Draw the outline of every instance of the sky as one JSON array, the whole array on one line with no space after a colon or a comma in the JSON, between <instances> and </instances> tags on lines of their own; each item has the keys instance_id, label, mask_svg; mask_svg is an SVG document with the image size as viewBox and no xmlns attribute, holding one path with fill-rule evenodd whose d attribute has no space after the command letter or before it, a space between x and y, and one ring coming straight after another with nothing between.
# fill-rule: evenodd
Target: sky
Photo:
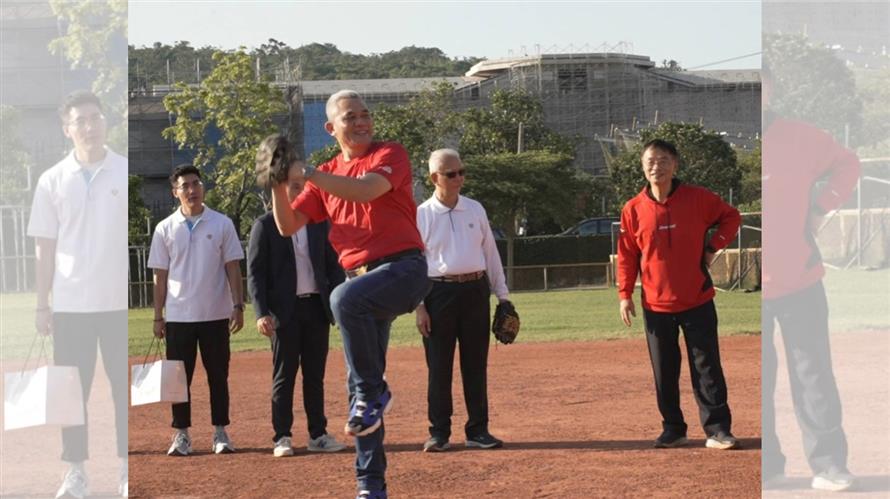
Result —
<instances>
[{"instance_id":1,"label":"sky","mask_svg":"<svg viewBox=\"0 0 890 499\"><path fill-rule=\"evenodd\" d=\"M312 43L332 43L345 52L367 54L394 51L406 46L437 47L450 57L479 57L492 59L539 53L622 52L648 56L655 62L674 58L686 69L739 69L760 67L759 53L761 48L761 1L657 2L371 2L175 1L130 0L129 5L129 43L138 46L187 40L196 48L209 45L225 49L255 48L273 38L294 47ZM717 64L712 64L738 57L742 58Z\"/></svg>"}]
</instances>

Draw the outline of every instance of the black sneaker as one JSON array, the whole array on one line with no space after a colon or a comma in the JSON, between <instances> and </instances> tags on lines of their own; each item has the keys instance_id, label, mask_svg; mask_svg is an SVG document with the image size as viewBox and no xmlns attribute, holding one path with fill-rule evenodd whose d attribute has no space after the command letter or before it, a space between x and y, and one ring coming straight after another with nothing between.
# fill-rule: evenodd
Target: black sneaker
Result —
<instances>
[{"instance_id":1,"label":"black sneaker","mask_svg":"<svg viewBox=\"0 0 890 499\"><path fill-rule=\"evenodd\" d=\"M449 449L450 445L447 439L441 437L437 437L433 436L426 441L423 446L423 452L443 452Z\"/></svg>"},{"instance_id":2,"label":"black sneaker","mask_svg":"<svg viewBox=\"0 0 890 499\"><path fill-rule=\"evenodd\" d=\"M655 441L653 446L656 448L672 448L684 446L689 442L686 436L665 430Z\"/></svg>"},{"instance_id":3,"label":"black sneaker","mask_svg":"<svg viewBox=\"0 0 890 499\"><path fill-rule=\"evenodd\" d=\"M503 446L503 441L496 438L486 432L472 437L468 437L465 444L467 448L477 448L486 449L499 448Z\"/></svg>"}]
</instances>

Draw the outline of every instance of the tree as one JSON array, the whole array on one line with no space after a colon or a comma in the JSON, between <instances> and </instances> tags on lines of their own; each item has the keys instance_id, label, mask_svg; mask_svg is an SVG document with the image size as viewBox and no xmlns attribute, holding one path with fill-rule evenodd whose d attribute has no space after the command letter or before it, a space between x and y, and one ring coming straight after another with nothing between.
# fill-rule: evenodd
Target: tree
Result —
<instances>
[{"instance_id":1,"label":"tree","mask_svg":"<svg viewBox=\"0 0 890 499\"><path fill-rule=\"evenodd\" d=\"M28 191L29 184L29 170L33 165L33 161L19 137L20 112L11 106L1 105L0 110L0 196L3 200L3 204L12 205L24 205L30 201L30 195ZM36 177L30 180L36 182Z\"/></svg>"},{"instance_id":2,"label":"tree","mask_svg":"<svg viewBox=\"0 0 890 499\"><path fill-rule=\"evenodd\" d=\"M469 172L465 187L466 194L480 201L485 207L493 226L503 228L509 240L516 237L518 221L533 212L554 219L562 225L569 225L577 220L578 207L576 201L589 187L589 177L573 166L573 158L569 155L547 151L529 151L521 153L500 153L465 157L464 162Z\"/></svg>"},{"instance_id":3,"label":"tree","mask_svg":"<svg viewBox=\"0 0 890 499\"><path fill-rule=\"evenodd\" d=\"M773 86L769 109L782 116L802 120L828 131L839 141L844 141L845 125L849 125L853 144L861 143L857 136L860 132L862 123L862 102L857 94L853 74L830 49L812 45L806 37L801 35L784 35L764 34L764 64L769 65L773 76Z\"/></svg>"},{"instance_id":4,"label":"tree","mask_svg":"<svg viewBox=\"0 0 890 499\"><path fill-rule=\"evenodd\" d=\"M91 89L102 101L106 113L111 119L108 134L108 143L115 150L126 156L128 148L127 125L127 63L124 51L127 33L127 0L108 0L100 2L73 2L66 0L50 0L50 5L55 15L68 26L63 35L49 42L49 49L52 53L64 56L70 63L72 68L86 68L96 71L96 76Z\"/></svg>"},{"instance_id":5,"label":"tree","mask_svg":"<svg viewBox=\"0 0 890 499\"><path fill-rule=\"evenodd\" d=\"M521 124L522 150L544 150L574 156L574 142L549 129L544 122L543 108L541 102L523 89L499 90L492 92L489 107L472 108L464 112L458 119L458 131L461 154L470 155L496 154L518 151Z\"/></svg>"},{"instance_id":6,"label":"tree","mask_svg":"<svg viewBox=\"0 0 890 499\"><path fill-rule=\"evenodd\" d=\"M759 140L756 146L753 150L742 153L738 155L738 164L741 171L740 190L739 195L734 200L739 207L741 211L761 211L762 157L762 145Z\"/></svg>"},{"instance_id":7,"label":"tree","mask_svg":"<svg viewBox=\"0 0 890 499\"><path fill-rule=\"evenodd\" d=\"M890 156L890 84L890 67L877 70L860 70L856 72L856 79L857 91L863 103L862 126L856 137L856 141L861 147L860 153L883 157Z\"/></svg>"},{"instance_id":8,"label":"tree","mask_svg":"<svg viewBox=\"0 0 890 499\"><path fill-rule=\"evenodd\" d=\"M175 123L161 132L164 137L175 141L181 147L195 151L194 165L204 170L212 188L208 193L208 202L231 218L240 234L247 234L253 217L262 212L265 201L255 187L254 169L256 149L262 139L279 130L272 118L287 111L280 91L263 81L257 81L250 57L242 49L231 53L217 52L212 56L216 67L197 87L179 83L175 84L175 91L164 98L165 108L176 117ZM207 140L211 131L220 135L217 141Z\"/></svg>"},{"instance_id":9,"label":"tree","mask_svg":"<svg viewBox=\"0 0 890 499\"><path fill-rule=\"evenodd\" d=\"M130 175L128 177L128 244L132 246L147 246L150 242L150 228L149 221L151 215L141 196L141 189L143 184L143 180L140 176Z\"/></svg>"},{"instance_id":10,"label":"tree","mask_svg":"<svg viewBox=\"0 0 890 499\"><path fill-rule=\"evenodd\" d=\"M623 203L639 193L646 182L640 161L643 143L656 138L667 140L676 146L680 154L680 161L676 176L686 182L706 187L728 200L731 188L734 194L739 192L742 175L735 152L717 133L704 130L700 125L666 122L656 128L644 129L640 131L640 142L627 145L624 151L609 160L609 170L616 199L620 200L613 213L618 214Z\"/></svg>"}]
</instances>

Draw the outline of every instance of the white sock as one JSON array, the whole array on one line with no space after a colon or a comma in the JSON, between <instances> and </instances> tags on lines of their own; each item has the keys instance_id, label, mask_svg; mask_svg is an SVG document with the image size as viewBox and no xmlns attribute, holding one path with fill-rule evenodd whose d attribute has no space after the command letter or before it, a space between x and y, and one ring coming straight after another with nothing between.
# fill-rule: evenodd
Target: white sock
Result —
<instances>
[{"instance_id":1,"label":"white sock","mask_svg":"<svg viewBox=\"0 0 890 499\"><path fill-rule=\"evenodd\" d=\"M71 470L75 470L80 472L83 473L85 472L84 465L83 461L79 461L77 462L71 462L70 464L70 468Z\"/></svg>"},{"instance_id":2,"label":"white sock","mask_svg":"<svg viewBox=\"0 0 890 499\"><path fill-rule=\"evenodd\" d=\"M187 438L189 435L189 429L187 428L176 428L176 431L177 433L185 435Z\"/></svg>"},{"instance_id":3,"label":"white sock","mask_svg":"<svg viewBox=\"0 0 890 499\"><path fill-rule=\"evenodd\" d=\"M215 425L215 432L217 433L221 433L225 432L225 425Z\"/></svg>"}]
</instances>

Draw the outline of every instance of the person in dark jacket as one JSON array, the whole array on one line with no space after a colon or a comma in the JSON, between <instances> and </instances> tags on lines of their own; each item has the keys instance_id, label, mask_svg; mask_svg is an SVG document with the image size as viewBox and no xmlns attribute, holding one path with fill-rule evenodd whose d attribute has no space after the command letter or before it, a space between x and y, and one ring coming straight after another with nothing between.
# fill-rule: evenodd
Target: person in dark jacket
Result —
<instances>
[{"instance_id":1,"label":"person in dark jacket","mask_svg":"<svg viewBox=\"0 0 890 499\"><path fill-rule=\"evenodd\" d=\"M272 413L275 446L272 454L277 457L293 455L292 436L294 384L298 368L303 367L303 397L309 433L308 450L316 452L335 452L343 450L346 446L327 433L324 406L324 377L329 344L329 330L334 321L330 306L330 292L346 278L328 239L328 222L306 225L290 237L280 236L272 213L268 212L257 219L252 227L248 250L248 287L257 319L257 328L260 333L271 338L273 358ZM292 201L302 189L302 182L288 180L287 192Z\"/></svg>"},{"instance_id":2,"label":"person in dark jacket","mask_svg":"<svg viewBox=\"0 0 890 499\"><path fill-rule=\"evenodd\" d=\"M663 432L655 441L655 448L685 446L687 426L680 407L679 384L681 357L678 342L680 328L684 332L694 392L707 438L706 448L729 449L739 446L731 431L731 414L727 399L727 390L719 355L716 311L713 300L715 292L708 269L717 252L732 241L741 221L739 212L707 189L682 183L674 177L679 161L675 145L656 138L646 143L642 151L641 162L648 185L622 209L618 254L618 280L621 318L629 328L635 310L632 295L639 274L642 282L641 298L648 347L654 373L658 406L663 418ZM708 229L716 224L718 229L710 239L706 240Z\"/></svg>"}]
</instances>

